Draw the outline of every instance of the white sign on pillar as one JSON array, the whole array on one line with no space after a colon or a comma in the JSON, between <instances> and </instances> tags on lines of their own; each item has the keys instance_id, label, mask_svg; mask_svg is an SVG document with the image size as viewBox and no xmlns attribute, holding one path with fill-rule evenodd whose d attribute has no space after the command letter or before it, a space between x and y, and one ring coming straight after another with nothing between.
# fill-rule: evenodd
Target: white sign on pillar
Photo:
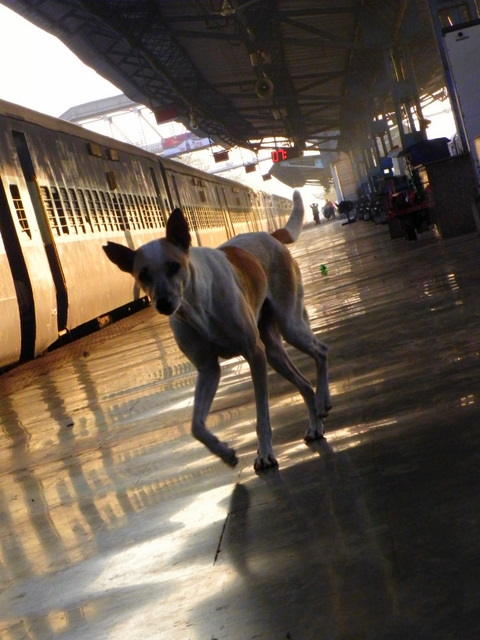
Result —
<instances>
[{"instance_id":1,"label":"white sign on pillar","mask_svg":"<svg viewBox=\"0 0 480 640\"><path fill-rule=\"evenodd\" d=\"M450 68L465 129L466 135L477 172L477 178L480 184L480 20L463 25L445 29L443 35Z\"/></svg>"}]
</instances>

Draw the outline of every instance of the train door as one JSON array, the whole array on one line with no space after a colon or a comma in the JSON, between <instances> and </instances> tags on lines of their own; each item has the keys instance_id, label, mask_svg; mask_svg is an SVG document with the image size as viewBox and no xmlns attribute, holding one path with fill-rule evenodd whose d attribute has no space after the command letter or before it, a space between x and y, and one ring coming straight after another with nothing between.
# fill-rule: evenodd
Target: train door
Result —
<instances>
[{"instance_id":1,"label":"train door","mask_svg":"<svg viewBox=\"0 0 480 640\"><path fill-rule=\"evenodd\" d=\"M33 358L35 350L35 313L33 293L21 245L15 227L3 183L0 178L0 232L14 284L16 298L18 302L18 312L20 316L20 352L16 351L16 355L21 361ZM7 309L7 317L2 317L2 322L6 324L8 332L18 331L18 318L17 311L13 309ZM9 348L14 347L14 335L9 335ZM6 364L11 364L7 354L2 353L0 359L6 358ZM2 349L5 346L2 341ZM16 356L12 361L17 360Z\"/></svg>"},{"instance_id":2,"label":"train door","mask_svg":"<svg viewBox=\"0 0 480 640\"><path fill-rule=\"evenodd\" d=\"M64 332L67 325L68 297L64 275L53 236L39 192L34 166L24 132L12 131L13 138L35 215L51 272L56 291L57 315L57 322L59 334Z\"/></svg>"}]
</instances>

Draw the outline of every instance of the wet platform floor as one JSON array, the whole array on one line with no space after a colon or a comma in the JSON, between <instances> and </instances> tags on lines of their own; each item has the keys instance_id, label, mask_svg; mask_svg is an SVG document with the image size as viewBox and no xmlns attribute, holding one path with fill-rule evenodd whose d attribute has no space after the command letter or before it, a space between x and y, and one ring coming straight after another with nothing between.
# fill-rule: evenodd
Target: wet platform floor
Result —
<instances>
[{"instance_id":1,"label":"wet platform floor","mask_svg":"<svg viewBox=\"0 0 480 640\"><path fill-rule=\"evenodd\" d=\"M302 442L307 417L300 397L286 381L270 373L271 407L278 469L256 475L252 467L255 451L253 394L248 369L242 360L227 361L209 422L216 434L236 447L241 461L234 470L223 465L188 435L195 373L176 347L164 319L147 310L0 377L0 639L137 640L309 640L471 640L480 638L480 239L478 234L442 241L427 233L417 242L391 241L386 227L360 222L346 227L335 221L306 229L293 251L301 265L312 326L330 347L330 373L334 407L327 423L327 439L309 447ZM307 357L292 351L296 364L312 378L314 367ZM319 272L325 262L329 275Z\"/></svg>"}]
</instances>

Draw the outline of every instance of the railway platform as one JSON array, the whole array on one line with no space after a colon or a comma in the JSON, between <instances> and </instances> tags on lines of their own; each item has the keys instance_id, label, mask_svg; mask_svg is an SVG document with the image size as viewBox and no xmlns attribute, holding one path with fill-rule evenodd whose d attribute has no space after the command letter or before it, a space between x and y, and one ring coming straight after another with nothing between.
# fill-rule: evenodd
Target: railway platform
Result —
<instances>
[{"instance_id":1,"label":"railway platform","mask_svg":"<svg viewBox=\"0 0 480 640\"><path fill-rule=\"evenodd\" d=\"M189 436L195 371L177 349L165 319L148 309L0 377L0 636L2 640L286 640L477 640L480 636L480 505L480 239L477 233L442 241L429 232L416 241L391 240L387 228L360 221L344 227L338 219L318 226L307 225L293 251L301 266L312 327L330 347L330 375L334 408L326 423L326 439L307 446L302 440L308 416L297 390L270 371L270 402L278 469L255 474L255 414L249 369L240 358L226 362L209 423L217 435L237 448L240 462L231 470ZM292 350L294 362L313 379L314 362Z\"/></svg>"}]
</instances>

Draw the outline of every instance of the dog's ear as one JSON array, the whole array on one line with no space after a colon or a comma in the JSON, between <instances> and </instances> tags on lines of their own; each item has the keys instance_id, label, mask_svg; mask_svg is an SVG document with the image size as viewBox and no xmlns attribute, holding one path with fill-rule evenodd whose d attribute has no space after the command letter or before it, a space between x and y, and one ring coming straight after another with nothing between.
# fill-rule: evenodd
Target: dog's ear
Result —
<instances>
[{"instance_id":1,"label":"dog's ear","mask_svg":"<svg viewBox=\"0 0 480 640\"><path fill-rule=\"evenodd\" d=\"M166 229L166 239L173 244L187 252L191 244L191 237L188 225L183 213L178 207L171 214L167 222Z\"/></svg>"},{"instance_id":2,"label":"dog's ear","mask_svg":"<svg viewBox=\"0 0 480 640\"><path fill-rule=\"evenodd\" d=\"M108 258L123 271L132 274L134 261L135 251L130 248L117 243L108 241L106 245L102 246Z\"/></svg>"}]
</instances>

